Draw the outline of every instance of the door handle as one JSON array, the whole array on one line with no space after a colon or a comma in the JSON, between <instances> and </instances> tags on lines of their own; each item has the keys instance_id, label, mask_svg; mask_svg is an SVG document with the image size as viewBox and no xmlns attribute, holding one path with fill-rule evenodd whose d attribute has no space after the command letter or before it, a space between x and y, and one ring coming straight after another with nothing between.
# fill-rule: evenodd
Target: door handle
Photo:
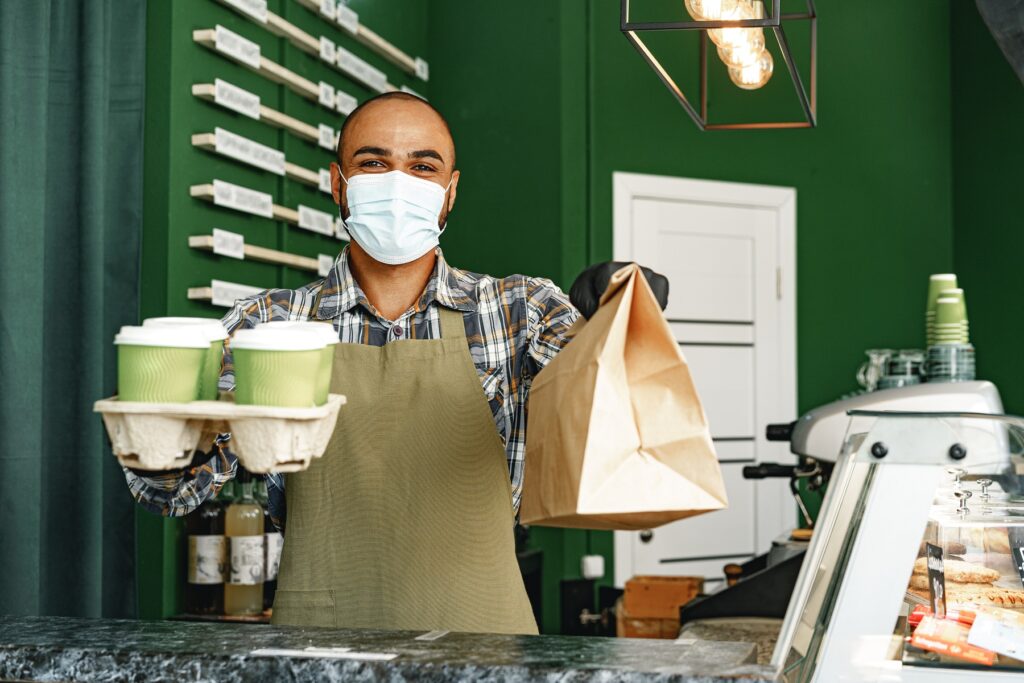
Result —
<instances>
[{"instance_id":1,"label":"door handle","mask_svg":"<svg viewBox=\"0 0 1024 683\"><path fill-rule=\"evenodd\" d=\"M644 530L640 532L640 540L644 543L648 543L652 540L653 536L653 531L649 530Z\"/></svg>"}]
</instances>

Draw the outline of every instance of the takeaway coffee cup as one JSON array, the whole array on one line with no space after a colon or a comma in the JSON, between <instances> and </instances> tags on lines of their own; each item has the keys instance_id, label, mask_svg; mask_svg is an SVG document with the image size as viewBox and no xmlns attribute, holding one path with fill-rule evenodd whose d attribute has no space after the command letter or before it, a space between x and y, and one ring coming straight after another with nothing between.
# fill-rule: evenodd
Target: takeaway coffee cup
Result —
<instances>
[{"instance_id":1,"label":"takeaway coffee cup","mask_svg":"<svg viewBox=\"0 0 1024 683\"><path fill-rule=\"evenodd\" d=\"M224 341L228 336L227 330L219 320L207 318L187 317L160 317L143 320L143 327L176 328L182 328L194 330L198 334L204 335L208 340L209 348L205 357L201 373L199 395L199 400L217 400L219 394L218 389L218 383L222 362Z\"/></svg>"},{"instance_id":2,"label":"takeaway coffee cup","mask_svg":"<svg viewBox=\"0 0 1024 683\"><path fill-rule=\"evenodd\" d=\"M321 352L320 368L318 372L317 385L315 396L315 405L323 405L327 400L330 388L335 347L339 342L339 336L330 322L295 321L272 321L258 325L255 329L297 329L310 331L320 336L326 345Z\"/></svg>"},{"instance_id":3,"label":"takeaway coffee cup","mask_svg":"<svg viewBox=\"0 0 1024 683\"><path fill-rule=\"evenodd\" d=\"M325 344L321 335L305 329L271 328L261 326L236 332L230 343L234 361L236 390L235 403L289 407L313 407L315 403L322 354Z\"/></svg>"},{"instance_id":4,"label":"takeaway coffee cup","mask_svg":"<svg viewBox=\"0 0 1024 683\"><path fill-rule=\"evenodd\" d=\"M209 348L209 341L201 334L189 329L136 326L124 326L116 336L114 342L118 349L118 398L123 401L156 402L188 402L196 400L199 396L201 371Z\"/></svg>"}]
</instances>

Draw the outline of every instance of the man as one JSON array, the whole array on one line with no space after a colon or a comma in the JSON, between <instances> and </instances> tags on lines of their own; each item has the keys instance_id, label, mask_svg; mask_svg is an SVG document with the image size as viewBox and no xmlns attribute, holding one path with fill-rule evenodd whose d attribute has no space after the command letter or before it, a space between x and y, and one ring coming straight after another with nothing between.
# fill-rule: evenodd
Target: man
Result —
<instances>
[{"instance_id":1,"label":"man","mask_svg":"<svg viewBox=\"0 0 1024 683\"><path fill-rule=\"evenodd\" d=\"M364 102L344 121L336 163L331 163L332 191L352 240L326 277L298 290L269 290L238 302L223 320L230 332L271 320L307 319L332 323L343 343L336 345L332 391L348 396L326 454L301 473L267 476L271 516L287 533L274 608L274 623L378 628L533 633L537 631L514 555L513 524L520 503L530 382L570 339L570 330L581 314L550 280L517 276L500 279L461 271L446 264L437 245L458 194L454 143L445 119L424 100L404 93L388 93ZM146 509L166 515L187 515L234 476L237 459L226 449L212 456L198 455L193 467L182 472L148 473L125 469L131 492ZM572 300L589 316L617 264L605 263L587 269L572 287ZM645 271L664 306L668 286L663 277ZM221 388L234 389L233 367L227 348Z\"/></svg>"}]
</instances>

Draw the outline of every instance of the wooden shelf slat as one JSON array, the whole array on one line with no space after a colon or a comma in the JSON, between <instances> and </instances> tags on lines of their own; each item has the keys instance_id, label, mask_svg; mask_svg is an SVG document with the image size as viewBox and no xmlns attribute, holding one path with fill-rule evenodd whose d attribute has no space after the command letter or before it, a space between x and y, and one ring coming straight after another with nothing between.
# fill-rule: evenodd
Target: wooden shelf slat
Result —
<instances>
[{"instance_id":1,"label":"wooden shelf slat","mask_svg":"<svg viewBox=\"0 0 1024 683\"><path fill-rule=\"evenodd\" d=\"M276 36L285 38L300 50L320 60L320 43L319 38L303 30L276 14L268 11L266 23L255 22ZM408 56L373 33L369 32L380 47L378 52L393 62L403 58L411 60L413 72L415 75L415 60ZM328 66L349 78L365 85L373 89L373 84L339 67L336 63L324 61ZM237 11L243 16L251 19L249 15L225 0L217 0L222 4ZM399 89L391 83L387 83L383 91L395 91Z\"/></svg>"},{"instance_id":2,"label":"wooden shelf slat","mask_svg":"<svg viewBox=\"0 0 1024 683\"><path fill-rule=\"evenodd\" d=\"M319 177L317 172L287 161L285 163L285 176L291 179L317 188L319 184ZM215 141L216 137L215 133L198 133L192 135L191 140L193 146L211 152L217 153ZM222 155L229 159L235 159L232 157ZM261 168L257 166L251 166L254 168Z\"/></svg>"},{"instance_id":3,"label":"wooden shelf slat","mask_svg":"<svg viewBox=\"0 0 1024 683\"><path fill-rule=\"evenodd\" d=\"M318 259L289 253L246 243L244 247L245 259L286 266L301 270L306 270L318 273ZM214 237L210 235L193 235L188 237L189 247L206 251L212 251L214 246Z\"/></svg>"},{"instance_id":4,"label":"wooden shelf slat","mask_svg":"<svg viewBox=\"0 0 1024 683\"><path fill-rule=\"evenodd\" d=\"M393 63L404 71L412 75L417 75L416 66L416 59L406 53L368 28L360 21L355 37L357 41L365 45L382 57ZM295 0L302 6L319 15L319 2L315 0Z\"/></svg>"},{"instance_id":5,"label":"wooden shelf slat","mask_svg":"<svg viewBox=\"0 0 1024 683\"><path fill-rule=\"evenodd\" d=\"M249 65L242 62L237 62L274 82L284 85L301 96L315 102L319 102L319 85L297 74L261 55L258 69L254 69ZM216 52L216 29L195 29L193 33L193 41Z\"/></svg>"},{"instance_id":6,"label":"wooden shelf slat","mask_svg":"<svg viewBox=\"0 0 1024 683\"><path fill-rule=\"evenodd\" d=\"M283 113L261 104L260 109L260 120L280 129L284 129L302 139L315 143L319 140L318 128ZM198 83L192 85L192 95L211 102L215 102L215 84L209 83Z\"/></svg>"}]
</instances>

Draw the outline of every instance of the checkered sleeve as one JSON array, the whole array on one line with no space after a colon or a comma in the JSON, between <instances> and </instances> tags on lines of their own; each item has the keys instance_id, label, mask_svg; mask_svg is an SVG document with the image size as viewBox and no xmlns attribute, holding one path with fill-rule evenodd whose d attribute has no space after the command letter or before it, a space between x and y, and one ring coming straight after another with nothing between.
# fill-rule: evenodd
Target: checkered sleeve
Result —
<instances>
[{"instance_id":1,"label":"checkered sleeve","mask_svg":"<svg viewBox=\"0 0 1024 683\"><path fill-rule=\"evenodd\" d=\"M206 500L217 495L222 486L234 476L238 460L228 451L216 448L211 456L198 451L193 461L200 463L183 470L163 473L143 474L139 471L123 467L129 489L135 500L145 509L155 514L172 517L184 516L196 509Z\"/></svg>"},{"instance_id":2,"label":"checkered sleeve","mask_svg":"<svg viewBox=\"0 0 1024 683\"><path fill-rule=\"evenodd\" d=\"M567 296L552 281L541 278L529 278L526 287L527 338L526 357L524 367L528 376L533 377L543 369L571 339L574 333L572 329L580 315Z\"/></svg>"}]
</instances>

